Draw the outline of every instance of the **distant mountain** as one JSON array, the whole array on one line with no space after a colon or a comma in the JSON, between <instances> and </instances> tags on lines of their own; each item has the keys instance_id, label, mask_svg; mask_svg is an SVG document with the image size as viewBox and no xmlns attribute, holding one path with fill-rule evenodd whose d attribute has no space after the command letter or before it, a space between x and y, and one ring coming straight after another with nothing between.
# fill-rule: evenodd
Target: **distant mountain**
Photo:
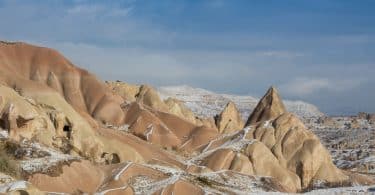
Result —
<instances>
[{"instance_id":1,"label":"distant mountain","mask_svg":"<svg viewBox=\"0 0 375 195\"><path fill-rule=\"evenodd\" d=\"M158 91L162 99L166 99L169 97L173 97L182 101L186 103L184 104L193 111L196 115L204 117L213 116L221 112L225 106L229 101L233 101L236 105L241 113L243 120L246 121L248 117L257 104L259 99L251 96L246 96L225 94L221 94L199 88L195 88L185 85L180 86L169 86L159 87ZM324 115L317 107L309 103L301 101L294 101L286 100L284 102L286 107L288 111L294 113L303 118L317 117Z\"/></svg>"}]
</instances>

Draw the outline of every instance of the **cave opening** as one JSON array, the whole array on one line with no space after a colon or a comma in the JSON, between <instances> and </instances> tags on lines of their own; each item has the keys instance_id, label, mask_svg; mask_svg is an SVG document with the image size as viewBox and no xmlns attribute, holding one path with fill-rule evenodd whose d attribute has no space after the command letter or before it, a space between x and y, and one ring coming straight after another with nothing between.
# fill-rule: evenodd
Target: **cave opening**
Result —
<instances>
[{"instance_id":1,"label":"cave opening","mask_svg":"<svg viewBox=\"0 0 375 195\"><path fill-rule=\"evenodd\" d=\"M105 162L105 164L116 164L121 162L119 155L116 153L112 153L110 154L106 152L104 152L103 154L102 152L101 158L104 158Z\"/></svg>"},{"instance_id":2,"label":"cave opening","mask_svg":"<svg viewBox=\"0 0 375 195\"><path fill-rule=\"evenodd\" d=\"M8 118L8 114L4 113L3 114L0 119L0 128L4 130L9 130L10 128L10 126Z\"/></svg>"},{"instance_id":3,"label":"cave opening","mask_svg":"<svg viewBox=\"0 0 375 195\"><path fill-rule=\"evenodd\" d=\"M71 137L72 130L71 126L67 125L64 125L63 130L65 133L67 138L70 139Z\"/></svg>"},{"instance_id":4,"label":"cave opening","mask_svg":"<svg viewBox=\"0 0 375 195\"><path fill-rule=\"evenodd\" d=\"M8 126L6 121L0 118L0 128L4 130L6 130L10 127Z\"/></svg>"},{"instance_id":5,"label":"cave opening","mask_svg":"<svg viewBox=\"0 0 375 195\"><path fill-rule=\"evenodd\" d=\"M114 153L112 153L112 157L111 164L115 164L120 163L120 156L119 158L118 154Z\"/></svg>"}]
</instances>

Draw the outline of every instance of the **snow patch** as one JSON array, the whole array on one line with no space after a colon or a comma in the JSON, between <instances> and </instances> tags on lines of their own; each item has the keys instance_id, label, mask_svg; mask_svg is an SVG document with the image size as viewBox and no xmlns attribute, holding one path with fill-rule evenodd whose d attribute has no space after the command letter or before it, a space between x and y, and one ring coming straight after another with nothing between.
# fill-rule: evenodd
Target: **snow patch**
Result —
<instances>
[{"instance_id":1,"label":"snow patch","mask_svg":"<svg viewBox=\"0 0 375 195\"><path fill-rule=\"evenodd\" d=\"M185 162L189 165L194 164L200 164L200 160L201 161L205 158L218 150L223 149L230 149L235 152L240 152L241 150L249 145L253 144L256 141L253 139L246 139L246 132L252 127L248 127L238 132L235 132L231 134L227 134L219 137L211 141L210 142L202 152L196 156L192 158ZM227 138L231 138L230 139L219 146L215 148L210 148L213 143Z\"/></svg>"},{"instance_id":2,"label":"snow patch","mask_svg":"<svg viewBox=\"0 0 375 195\"><path fill-rule=\"evenodd\" d=\"M120 176L133 164L133 162L129 162L115 175L114 180L117 180L115 181L119 180Z\"/></svg>"},{"instance_id":3,"label":"snow patch","mask_svg":"<svg viewBox=\"0 0 375 195\"><path fill-rule=\"evenodd\" d=\"M266 128L270 127L270 123L271 125L270 120L268 120L263 123L263 127Z\"/></svg>"},{"instance_id":4,"label":"snow patch","mask_svg":"<svg viewBox=\"0 0 375 195\"><path fill-rule=\"evenodd\" d=\"M28 182L24 181L15 181L13 182L8 183L1 185L0 186L0 193L5 193L17 190L23 190L28 188Z\"/></svg>"},{"instance_id":5,"label":"snow patch","mask_svg":"<svg viewBox=\"0 0 375 195\"><path fill-rule=\"evenodd\" d=\"M145 136L146 136L146 139L147 141L150 140L151 137L150 136L152 135L154 128L152 124L150 124L147 128Z\"/></svg>"},{"instance_id":6,"label":"snow patch","mask_svg":"<svg viewBox=\"0 0 375 195\"><path fill-rule=\"evenodd\" d=\"M38 143L26 143L26 141L23 141L22 145L23 145L25 151L26 149L26 153L25 157L29 159L20 161L21 169L29 173L40 172L44 172L48 171L49 168L57 165L62 162L67 162L80 159L80 157L72 156L68 154L64 154L55 150L54 149L43 146ZM32 159L31 154L33 151L37 151L41 152L41 151L47 154L46 156L38 158L33 158Z\"/></svg>"},{"instance_id":7,"label":"snow patch","mask_svg":"<svg viewBox=\"0 0 375 195\"><path fill-rule=\"evenodd\" d=\"M109 192L119 190L125 190L128 186L129 185L124 185L124 186L116 188L108 189L101 192L95 193L95 195L104 195L108 193Z\"/></svg>"},{"instance_id":8,"label":"snow patch","mask_svg":"<svg viewBox=\"0 0 375 195\"><path fill-rule=\"evenodd\" d=\"M8 139L9 138L9 134L8 131L0 128L0 139Z\"/></svg>"},{"instance_id":9,"label":"snow patch","mask_svg":"<svg viewBox=\"0 0 375 195\"><path fill-rule=\"evenodd\" d=\"M306 194L314 195L316 194L320 195L327 194L359 194L357 193L374 194L375 192L375 186L355 186L353 187L343 187L335 188L319 189L308 192Z\"/></svg>"}]
</instances>

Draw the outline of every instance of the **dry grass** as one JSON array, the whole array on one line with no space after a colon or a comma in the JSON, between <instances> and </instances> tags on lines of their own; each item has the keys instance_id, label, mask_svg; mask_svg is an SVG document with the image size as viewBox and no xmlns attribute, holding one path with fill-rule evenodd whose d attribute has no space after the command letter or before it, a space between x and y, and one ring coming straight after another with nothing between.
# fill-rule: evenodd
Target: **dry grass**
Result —
<instances>
[{"instance_id":1,"label":"dry grass","mask_svg":"<svg viewBox=\"0 0 375 195\"><path fill-rule=\"evenodd\" d=\"M21 171L19 165L19 163L15 160L14 155L15 147L12 143L5 141L1 141L0 144L0 172L11 176L15 178L20 178L21 176Z\"/></svg>"}]
</instances>

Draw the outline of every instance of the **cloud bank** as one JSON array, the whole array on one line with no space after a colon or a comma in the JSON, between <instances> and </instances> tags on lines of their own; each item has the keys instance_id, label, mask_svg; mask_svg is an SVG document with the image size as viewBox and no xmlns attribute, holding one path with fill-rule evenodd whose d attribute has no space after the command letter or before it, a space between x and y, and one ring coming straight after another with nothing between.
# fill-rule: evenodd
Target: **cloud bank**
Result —
<instances>
[{"instance_id":1,"label":"cloud bank","mask_svg":"<svg viewBox=\"0 0 375 195\"><path fill-rule=\"evenodd\" d=\"M295 79L287 83L280 86L283 91L287 93L292 95L304 97L309 95L313 95L320 92L324 91L337 92L342 92L349 91L360 86L362 84L361 83L365 82L364 79L360 78L355 79L355 78L348 79L334 80L327 78L295 78Z\"/></svg>"}]
</instances>

